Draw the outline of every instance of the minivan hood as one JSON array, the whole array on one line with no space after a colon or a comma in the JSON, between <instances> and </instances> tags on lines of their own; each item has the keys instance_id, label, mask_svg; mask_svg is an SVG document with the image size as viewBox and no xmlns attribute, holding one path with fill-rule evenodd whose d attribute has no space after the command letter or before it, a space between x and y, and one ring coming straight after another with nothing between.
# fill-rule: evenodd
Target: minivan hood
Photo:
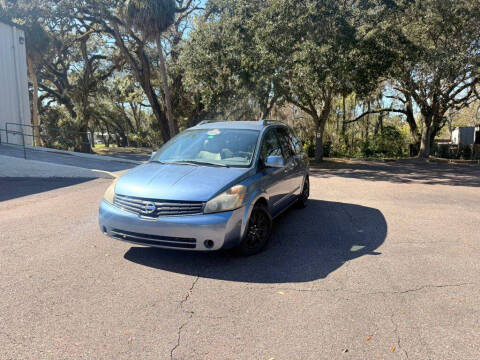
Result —
<instances>
[{"instance_id":1,"label":"minivan hood","mask_svg":"<svg viewBox=\"0 0 480 360\"><path fill-rule=\"evenodd\" d=\"M234 185L235 180L239 179L249 170L244 168L230 168L207 166L201 166L170 164L165 164L150 162L132 169L118 179L114 192L121 195L152 199L190 201L208 201L221 190L230 184Z\"/></svg>"}]
</instances>

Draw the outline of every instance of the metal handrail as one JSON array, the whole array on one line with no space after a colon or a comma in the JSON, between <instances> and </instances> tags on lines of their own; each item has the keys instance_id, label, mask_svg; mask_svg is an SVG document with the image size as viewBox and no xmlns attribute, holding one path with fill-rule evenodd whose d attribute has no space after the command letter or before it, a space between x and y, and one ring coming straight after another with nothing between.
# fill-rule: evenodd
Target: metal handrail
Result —
<instances>
[{"instance_id":1,"label":"metal handrail","mask_svg":"<svg viewBox=\"0 0 480 360\"><path fill-rule=\"evenodd\" d=\"M11 145L16 145L18 144L10 144L8 141L8 135L9 133L22 136L22 145L18 145L23 147L23 148L24 159L27 159L26 149L25 138L25 134L22 130L22 132L13 130L8 130L8 123L6 124L6 128L5 130L1 129L1 131L5 131L6 135L6 144ZM1 135L0 137L0 145L1 143Z\"/></svg>"},{"instance_id":2,"label":"metal handrail","mask_svg":"<svg viewBox=\"0 0 480 360\"><path fill-rule=\"evenodd\" d=\"M35 144L35 139L40 137L40 140L46 140L54 142L60 142L66 144L67 147L71 145L80 144L88 144L91 149L92 146L91 137L88 132L84 132L72 130L66 130L61 128L57 128L47 127L37 125L37 126L26 124L7 122L5 125L5 130L1 129L1 131L4 131L6 136L6 144L13 145L23 146L24 150L24 156L26 160L26 149L27 145L25 139L27 137L32 137L32 144ZM9 134L18 135L22 135L22 145L11 143L9 142ZM40 130L52 132L56 132L59 134L56 136L47 136L43 135L37 136L35 134L35 128L39 128ZM70 134L75 136L82 135L87 135L88 141L79 140L73 141L66 136L64 136ZM32 133L30 134L26 132L26 128L32 129ZM14 130L9 129L9 125L10 127L14 126L18 128ZM21 131L18 130L19 127Z\"/></svg>"},{"instance_id":3,"label":"metal handrail","mask_svg":"<svg viewBox=\"0 0 480 360\"><path fill-rule=\"evenodd\" d=\"M34 125L25 124L8 122L6 123L6 127L7 129L8 125L13 125L25 127L29 127L33 129L38 128L45 130L62 131L64 131L68 133L77 134L88 134L88 132L84 132L73 130L60 130L59 128L47 127L46 127L39 125L34 126Z\"/></svg>"}]
</instances>

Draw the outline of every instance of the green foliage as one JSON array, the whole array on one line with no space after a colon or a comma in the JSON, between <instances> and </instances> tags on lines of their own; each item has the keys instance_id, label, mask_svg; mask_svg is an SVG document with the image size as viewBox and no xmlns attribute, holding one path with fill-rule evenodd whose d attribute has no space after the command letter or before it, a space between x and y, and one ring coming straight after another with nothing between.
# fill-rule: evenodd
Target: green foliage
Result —
<instances>
[{"instance_id":1,"label":"green foliage","mask_svg":"<svg viewBox=\"0 0 480 360\"><path fill-rule=\"evenodd\" d=\"M405 156L407 152L407 144L406 140L404 136L398 129L393 126L385 126L379 134L374 135L369 139L365 142L364 153L366 156L385 157L393 157L395 158Z\"/></svg>"},{"instance_id":2,"label":"green foliage","mask_svg":"<svg viewBox=\"0 0 480 360\"><path fill-rule=\"evenodd\" d=\"M275 64L263 54L256 36L257 25L254 19L256 13L266 6L262 1L209 1L207 12L211 14L209 18L197 18L195 30L191 33L182 53L182 61L185 71L185 81L188 88L200 94L207 110L217 112L226 110L235 106L236 102L250 102L251 108L258 107L260 113L266 113L271 99L277 98L275 84ZM256 116L262 118L262 114Z\"/></svg>"},{"instance_id":3,"label":"green foliage","mask_svg":"<svg viewBox=\"0 0 480 360\"><path fill-rule=\"evenodd\" d=\"M315 144L309 140L303 143L303 151L309 156L307 157L313 158L315 155Z\"/></svg>"},{"instance_id":4,"label":"green foliage","mask_svg":"<svg viewBox=\"0 0 480 360\"><path fill-rule=\"evenodd\" d=\"M388 49L386 40L366 25L372 19L363 12L359 12L356 5L350 2L302 0L242 0L238 1L210 0L207 7L208 17L200 17L185 49L184 57L188 87L200 92L209 110L218 109L246 99L259 107L259 117L266 117L275 105L293 104L309 116L315 124L315 132L322 134L332 108L332 101L335 96L356 91L360 94L367 94L376 88L378 78L385 74L392 62L394 54ZM363 7L368 3L373 8L379 7L373 2L363 1ZM322 147L321 141L323 136L318 136L317 148Z\"/></svg>"},{"instance_id":5,"label":"green foliage","mask_svg":"<svg viewBox=\"0 0 480 360\"><path fill-rule=\"evenodd\" d=\"M397 51L397 59L391 69L389 76L397 93L396 102L405 103L413 99L420 110L423 122L421 151L420 156L426 157L430 154L429 147L438 133L446 124L446 115L448 111L465 107L476 97L475 88L479 82L480 54L480 5L479 1L461 0L398 0L397 9L391 14L386 14L384 23L392 24L386 27L392 41L391 47Z\"/></svg>"},{"instance_id":6,"label":"green foliage","mask_svg":"<svg viewBox=\"0 0 480 360\"><path fill-rule=\"evenodd\" d=\"M442 144L434 143L432 148L432 152L435 156L446 159L470 160L474 160L479 157L475 150L475 145L462 145Z\"/></svg>"},{"instance_id":7,"label":"green foliage","mask_svg":"<svg viewBox=\"0 0 480 360\"><path fill-rule=\"evenodd\" d=\"M405 157L409 143L418 144L423 133L423 154L429 153L425 147L446 124L470 123L474 113L465 109L479 93L475 89L480 77L480 2L464 0L362 0L358 1L314 0L104 0L1 0L0 16L25 26L27 34L27 50L38 76L40 121L83 131L96 131L114 134L125 143L160 144L169 138L172 113L176 127L184 129L205 118L247 120L275 117L287 122L298 130L310 155L355 156Z\"/></svg>"},{"instance_id":8,"label":"green foliage","mask_svg":"<svg viewBox=\"0 0 480 360\"><path fill-rule=\"evenodd\" d=\"M400 158L408 155L408 141L405 135L396 127L392 125L386 125L379 133L369 135L367 138L353 138L346 143L342 138L337 142L332 144L331 151L331 155L334 157L351 157L374 158Z\"/></svg>"}]
</instances>

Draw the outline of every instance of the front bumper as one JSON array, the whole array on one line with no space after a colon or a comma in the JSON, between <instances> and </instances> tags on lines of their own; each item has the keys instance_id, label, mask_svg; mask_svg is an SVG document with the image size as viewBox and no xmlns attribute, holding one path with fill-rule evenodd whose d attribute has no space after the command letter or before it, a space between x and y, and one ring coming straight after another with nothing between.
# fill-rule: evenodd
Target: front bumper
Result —
<instances>
[{"instance_id":1,"label":"front bumper","mask_svg":"<svg viewBox=\"0 0 480 360\"><path fill-rule=\"evenodd\" d=\"M146 219L132 213L127 212L103 200L99 209L99 223L101 231L106 235L119 240L141 245L182 250L208 251L231 248L237 245L242 237L244 229L245 207L233 211L214 214L160 217L156 219ZM205 241L213 241L213 246L209 243Z\"/></svg>"}]
</instances>

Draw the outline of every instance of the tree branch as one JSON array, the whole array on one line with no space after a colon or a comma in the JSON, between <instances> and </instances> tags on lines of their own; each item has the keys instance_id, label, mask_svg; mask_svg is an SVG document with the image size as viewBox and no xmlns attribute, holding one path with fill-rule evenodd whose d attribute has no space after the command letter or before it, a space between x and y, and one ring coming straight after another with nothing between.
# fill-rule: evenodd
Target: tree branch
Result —
<instances>
[{"instance_id":1,"label":"tree branch","mask_svg":"<svg viewBox=\"0 0 480 360\"><path fill-rule=\"evenodd\" d=\"M352 120L346 121L345 124L348 124L356 122L360 120L364 117L369 114L373 114L387 112L392 112L401 113L407 115L407 111L402 109L397 109L393 108L389 107L391 108L386 108L370 110L365 112L354 119Z\"/></svg>"}]
</instances>

